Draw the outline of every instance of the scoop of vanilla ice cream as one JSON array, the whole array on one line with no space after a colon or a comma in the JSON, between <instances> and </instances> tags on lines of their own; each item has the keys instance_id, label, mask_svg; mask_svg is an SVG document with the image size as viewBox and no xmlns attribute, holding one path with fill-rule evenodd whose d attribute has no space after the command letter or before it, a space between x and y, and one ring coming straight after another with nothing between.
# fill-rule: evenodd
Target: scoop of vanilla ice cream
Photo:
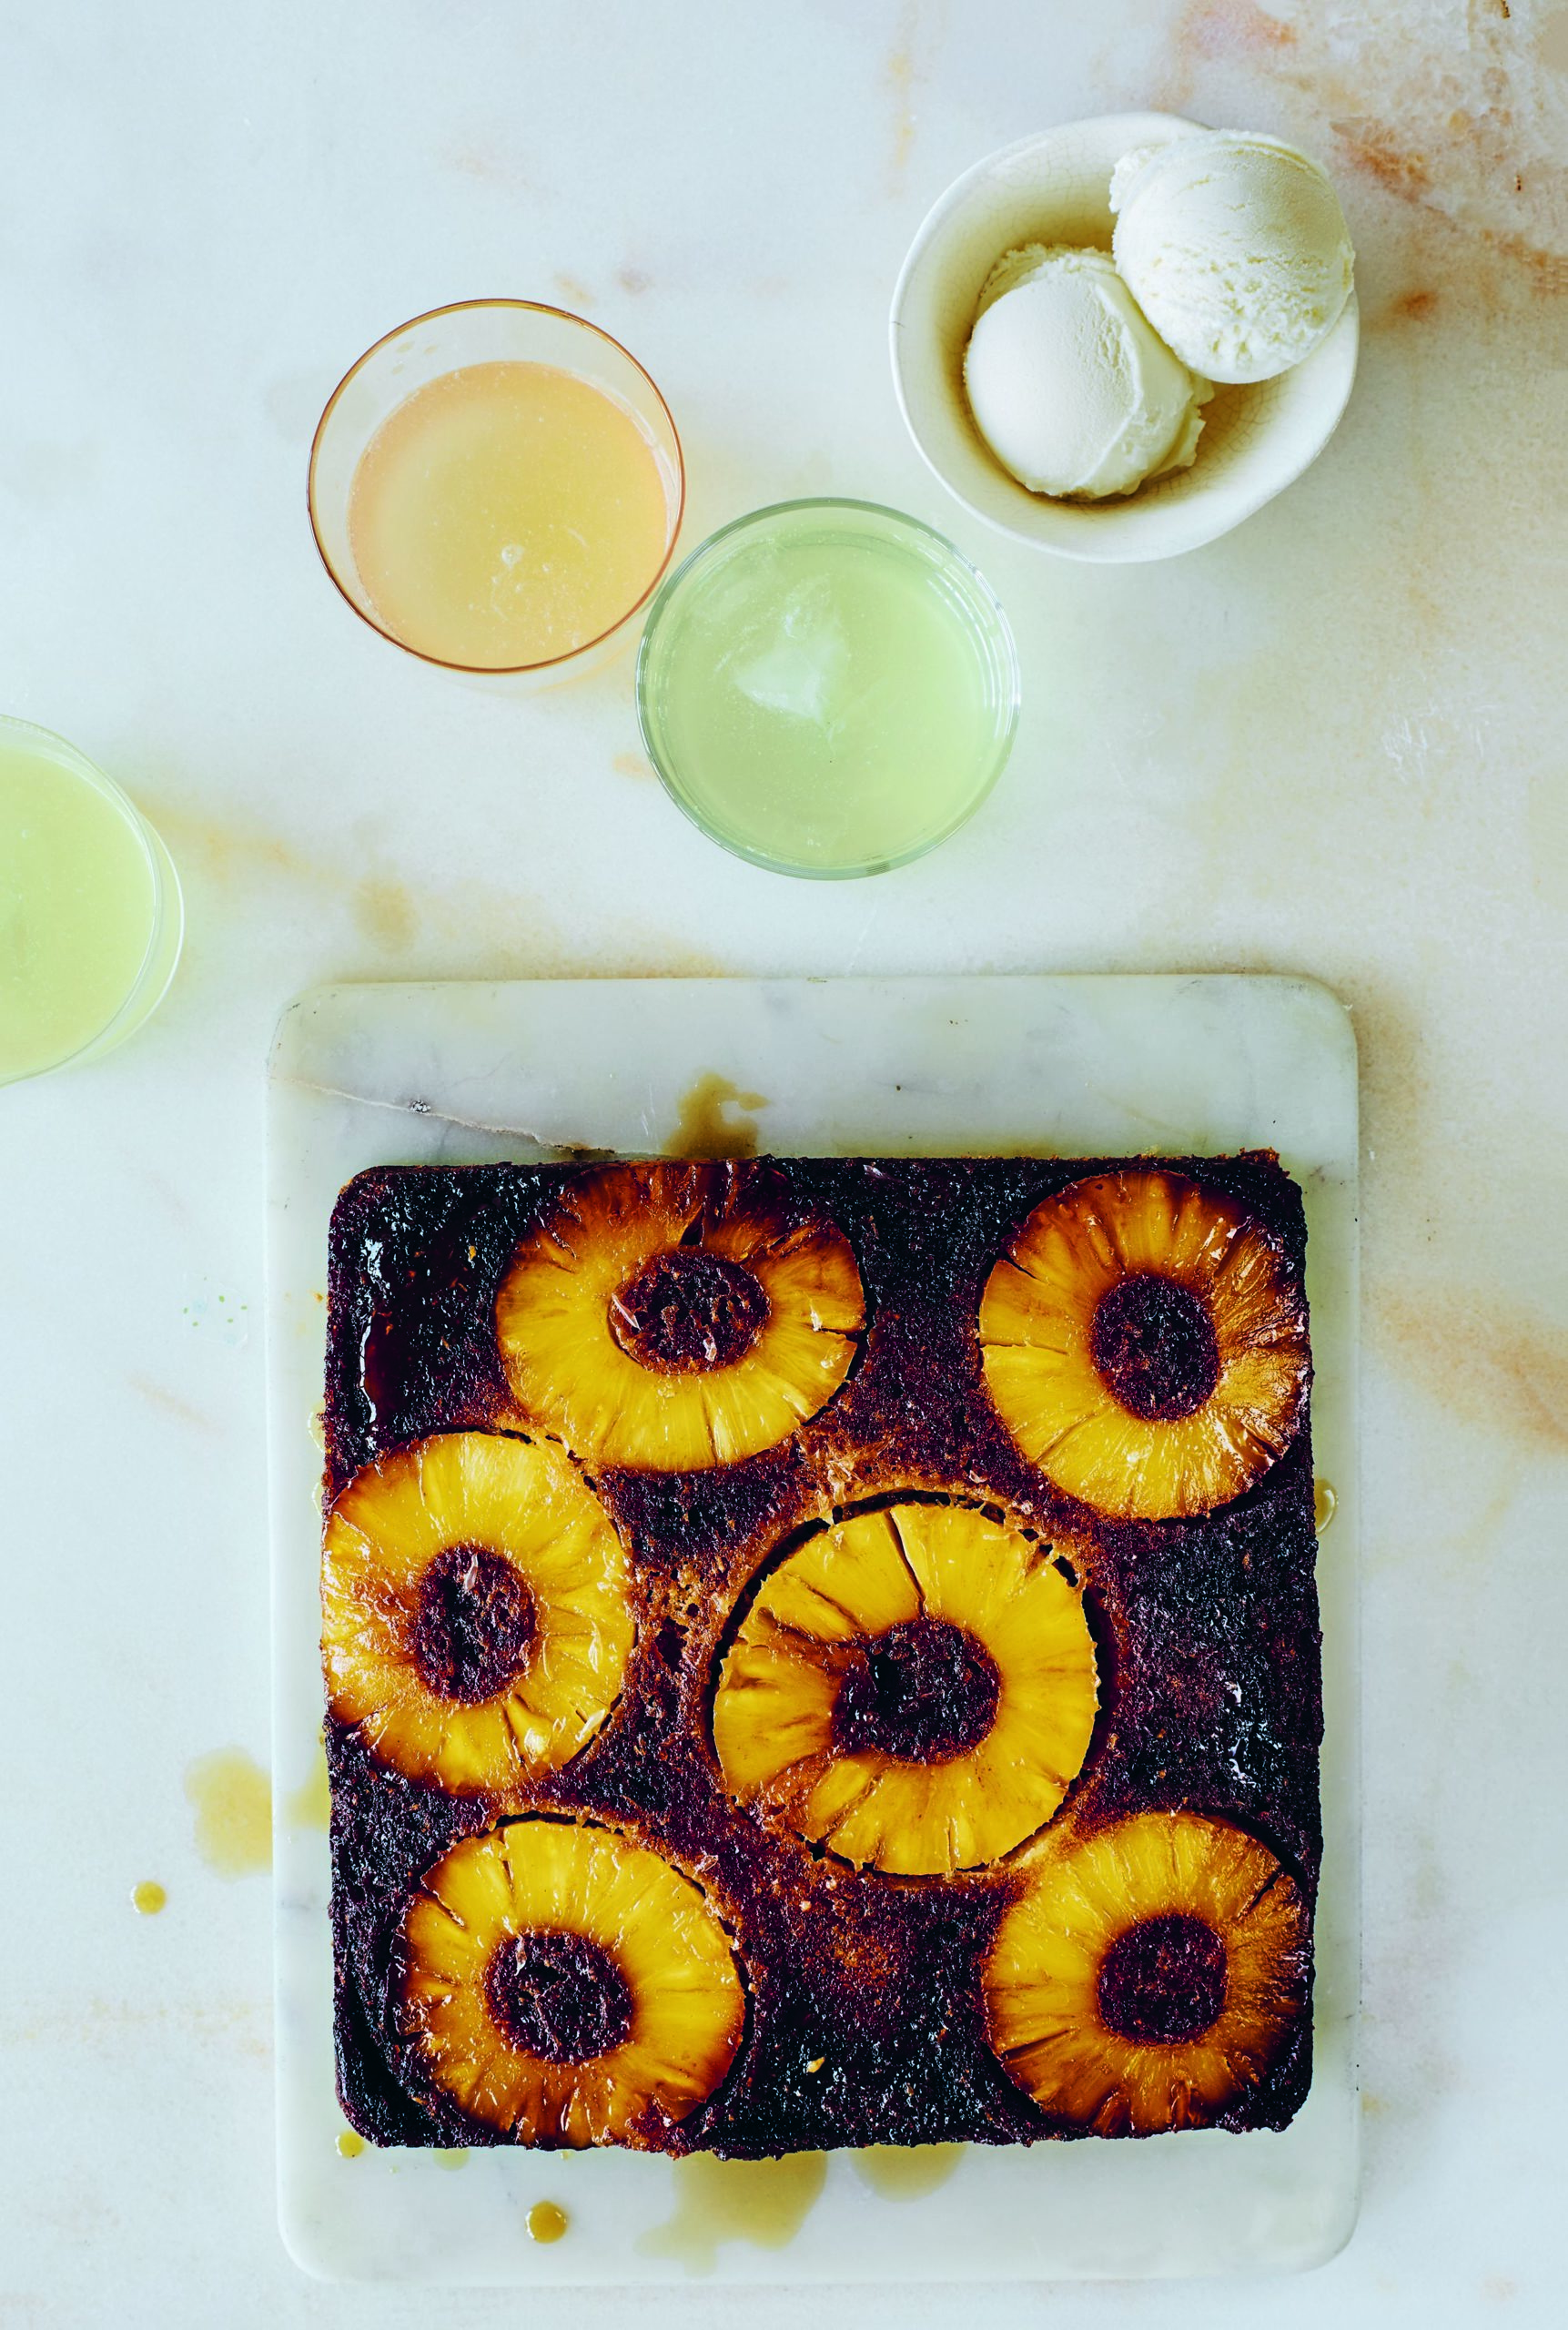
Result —
<instances>
[{"instance_id":1,"label":"scoop of vanilla ice cream","mask_svg":"<svg viewBox=\"0 0 1568 2330\"><path fill-rule=\"evenodd\" d=\"M1110 188L1116 263L1149 322L1183 361L1219 383L1252 382L1275 377L1309 355L1337 322L1351 289L1354 254L1339 199L1322 167L1297 149L1268 137L1205 129L1130 153L1116 167Z\"/></svg>"},{"instance_id":2,"label":"scoop of vanilla ice cream","mask_svg":"<svg viewBox=\"0 0 1568 2330\"><path fill-rule=\"evenodd\" d=\"M1100 250L1032 244L1005 254L986 281L964 360L965 384L976 422L996 457L1025 487L1047 496L1094 499L1129 492L1150 478L1191 464L1202 422L1198 408L1212 391L1165 347L1141 313L1108 255Z\"/></svg>"}]
</instances>

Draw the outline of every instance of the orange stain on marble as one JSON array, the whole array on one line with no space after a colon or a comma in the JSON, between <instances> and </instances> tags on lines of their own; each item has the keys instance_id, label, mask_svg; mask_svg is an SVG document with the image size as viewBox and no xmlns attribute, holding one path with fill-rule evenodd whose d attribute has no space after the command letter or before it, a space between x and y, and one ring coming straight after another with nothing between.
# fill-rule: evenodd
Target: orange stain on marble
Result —
<instances>
[{"instance_id":1,"label":"orange stain on marble","mask_svg":"<svg viewBox=\"0 0 1568 2330\"><path fill-rule=\"evenodd\" d=\"M888 176L890 192L900 191L918 130L914 90L920 76L916 57L920 28L919 0L906 0L900 13L895 37L885 63L883 79L891 99L892 132Z\"/></svg>"},{"instance_id":2,"label":"orange stain on marble","mask_svg":"<svg viewBox=\"0 0 1568 2330\"><path fill-rule=\"evenodd\" d=\"M570 273L558 271L553 278L554 284L559 292L577 309L591 308L596 304L596 295L591 288L578 277Z\"/></svg>"},{"instance_id":3,"label":"orange stain on marble","mask_svg":"<svg viewBox=\"0 0 1568 2330\"><path fill-rule=\"evenodd\" d=\"M1299 37L1294 26L1255 5L1255 0L1195 0L1179 17L1176 36L1179 46L1187 46L1202 58L1233 55L1267 56L1295 48Z\"/></svg>"},{"instance_id":4,"label":"orange stain on marble","mask_svg":"<svg viewBox=\"0 0 1568 2330\"><path fill-rule=\"evenodd\" d=\"M412 944L419 928L419 915L410 891L406 884L389 876L365 876L356 883L350 898L356 927L379 948L389 953L404 951Z\"/></svg>"},{"instance_id":5,"label":"orange stain on marble","mask_svg":"<svg viewBox=\"0 0 1568 2330\"><path fill-rule=\"evenodd\" d=\"M218 883L266 877L319 885L331 879L310 858L282 837L239 820L217 820L143 793L137 795L184 873L197 868Z\"/></svg>"},{"instance_id":6,"label":"orange stain on marble","mask_svg":"<svg viewBox=\"0 0 1568 2330\"><path fill-rule=\"evenodd\" d=\"M615 773L632 779L643 780L653 777L655 773L651 764L642 755L631 752L622 752L612 755L612 766Z\"/></svg>"},{"instance_id":7,"label":"orange stain on marble","mask_svg":"<svg viewBox=\"0 0 1568 2330\"><path fill-rule=\"evenodd\" d=\"M1556 1450L1568 1449L1568 1331L1543 1316L1531 1314L1478 1289L1463 1294L1433 1289L1389 1292L1374 1309L1374 1322L1393 1356L1432 1398L1479 1428L1519 1443Z\"/></svg>"},{"instance_id":8,"label":"orange stain on marble","mask_svg":"<svg viewBox=\"0 0 1568 2330\"><path fill-rule=\"evenodd\" d=\"M201 875L217 886L251 892L278 884L347 910L359 936L379 954L400 954L401 975L447 978L719 976L728 967L717 956L657 930L625 933L618 959L605 964L563 938L538 897L470 877L451 891L430 891L386 872L354 879L333 863L329 848L314 860L285 839L239 819L218 822L144 795L145 806L188 878Z\"/></svg>"},{"instance_id":9,"label":"orange stain on marble","mask_svg":"<svg viewBox=\"0 0 1568 2330\"><path fill-rule=\"evenodd\" d=\"M1373 319L1369 319L1369 329L1388 324L1426 323L1437 313L1442 303L1440 294L1431 289L1415 288L1397 297Z\"/></svg>"},{"instance_id":10,"label":"orange stain on marble","mask_svg":"<svg viewBox=\"0 0 1568 2330\"><path fill-rule=\"evenodd\" d=\"M140 1374L130 1374L126 1380L129 1388L150 1405L185 1425L209 1435L217 1434L221 1428L213 1419L170 1390Z\"/></svg>"},{"instance_id":11,"label":"orange stain on marble","mask_svg":"<svg viewBox=\"0 0 1568 2330\"><path fill-rule=\"evenodd\" d=\"M652 278L641 268L627 264L618 267L615 272L615 279L621 289L632 297L642 297L652 288Z\"/></svg>"},{"instance_id":12,"label":"orange stain on marble","mask_svg":"<svg viewBox=\"0 0 1568 2330\"><path fill-rule=\"evenodd\" d=\"M1338 144L1340 161L1374 180L1385 191L1407 201L1422 199L1431 190L1431 167L1425 155L1409 149L1391 125L1372 117L1334 122L1331 127Z\"/></svg>"}]
</instances>

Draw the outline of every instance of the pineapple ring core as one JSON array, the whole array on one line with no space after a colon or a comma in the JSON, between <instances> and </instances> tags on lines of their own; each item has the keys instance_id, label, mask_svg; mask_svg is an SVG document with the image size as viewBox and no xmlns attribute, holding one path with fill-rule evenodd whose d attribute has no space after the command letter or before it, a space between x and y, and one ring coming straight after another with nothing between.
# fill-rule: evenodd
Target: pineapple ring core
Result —
<instances>
[{"instance_id":1,"label":"pineapple ring core","mask_svg":"<svg viewBox=\"0 0 1568 2330\"><path fill-rule=\"evenodd\" d=\"M1261 2080L1307 2002L1310 1958L1306 1905L1295 1882L1266 1846L1231 1825L1190 1812L1152 1812L1124 1818L1089 1835L1045 1839L1030 1856L1022 1892L1002 1919L983 1976L988 2037L1009 2076L1049 2114L1109 2137L1206 2124Z\"/></svg>"},{"instance_id":2,"label":"pineapple ring core","mask_svg":"<svg viewBox=\"0 0 1568 2330\"><path fill-rule=\"evenodd\" d=\"M755 1342L770 1315L767 1296L756 1276L737 1261L697 1248L677 1247L660 1252L640 1267L611 1297L608 1311L610 1329L621 1349L642 1367L674 1373L695 1373L734 1365Z\"/></svg>"},{"instance_id":3,"label":"pineapple ring core","mask_svg":"<svg viewBox=\"0 0 1568 2330\"><path fill-rule=\"evenodd\" d=\"M1190 1288L1156 1272L1141 1272L1119 1279L1097 1303L1089 1328L1089 1352L1098 1373L1122 1408L1145 1421L1168 1421L1195 1413L1212 1393L1221 1373L1218 1342L1207 1305Z\"/></svg>"},{"instance_id":4,"label":"pineapple ring core","mask_svg":"<svg viewBox=\"0 0 1568 2330\"><path fill-rule=\"evenodd\" d=\"M989 1274L979 1308L978 1337L986 1384L1000 1419L1023 1454L1063 1490L1116 1518L1160 1519L1205 1514L1247 1491L1290 1445L1304 1411L1310 1380L1306 1303L1280 1243L1233 1199L1181 1175L1154 1170L1111 1173L1079 1181L1037 1205Z\"/></svg>"},{"instance_id":5,"label":"pineapple ring core","mask_svg":"<svg viewBox=\"0 0 1568 2330\"><path fill-rule=\"evenodd\" d=\"M533 1596L515 1567L502 1556L478 1544L460 1544L443 1549L423 1572L409 1630L410 1649L418 1673L429 1690L441 1697L475 1704L495 1696L521 1675L531 1649L537 1625Z\"/></svg>"},{"instance_id":6,"label":"pineapple ring core","mask_svg":"<svg viewBox=\"0 0 1568 2330\"><path fill-rule=\"evenodd\" d=\"M764 1817L855 1863L901 1875L941 1875L993 1862L1044 1826L1057 1811L1088 1752L1098 1702L1096 1655L1079 1587L1066 1577L1051 1552L1011 1525L969 1507L910 1502L854 1516L808 1539L765 1577L722 1664L713 1707L713 1739L730 1793Z\"/></svg>"},{"instance_id":7,"label":"pineapple ring core","mask_svg":"<svg viewBox=\"0 0 1568 2330\"><path fill-rule=\"evenodd\" d=\"M493 1953L485 1974L486 2001L494 2021L514 2048L545 2062L578 2062L592 2061L623 2041L632 2027L632 2001L627 1985L612 1955L585 1936L546 1930L509 1936Z\"/></svg>"},{"instance_id":8,"label":"pineapple ring core","mask_svg":"<svg viewBox=\"0 0 1568 2330\"><path fill-rule=\"evenodd\" d=\"M865 1300L852 1249L833 1223L793 1221L772 1201L767 1176L749 1165L634 1164L592 1170L567 1182L551 1216L521 1243L496 1297L497 1344L511 1393L521 1413L557 1433L582 1460L652 1470L698 1469L737 1461L779 1444L827 1403L850 1373L865 1326Z\"/></svg>"},{"instance_id":9,"label":"pineapple ring core","mask_svg":"<svg viewBox=\"0 0 1568 2330\"><path fill-rule=\"evenodd\" d=\"M865 1642L846 1667L834 1707L835 1743L844 1751L874 1750L905 1761L928 1764L946 1760L976 1748L994 1727L1000 1697L1001 1678L991 1655L973 1634L943 1619L926 1616L896 1624Z\"/></svg>"},{"instance_id":10,"label":"pineapple ring core","mask_svg":"<svg viewBox=\"0 0 1568 2330\"><path fill-rule=\"evenodd\" d=\"M569 1762L600 1729L617 1700L633 1636L624 1550L608 1517L563 1453L549 1443L473 1433L436 1435L364 1468L337 1499L325 1523L321 1576L323 1660L330 1710L340 1721L355 1727L380 1762L454 1792L508 1794L536 1771Z\"/></svg>"},{"instance_id":11,"label":"pineapple ring core","mask_svg":"<svg viewBox=\"0 0 1568 2330\"><path fill-rule=\"evenodd\" d=\"M1098 1979L1098 2003L1101 2019L1115 2033L1136 2041L1166 2043L1201 2038L1219 2017L1225 2001L1227 1958L1223 1939L1204 1920L1178 1911L1140 1920L1119 1934L1102 1958Z\"/></svg>"},{"instance_id":12,"label":"pineapple ring core","mask_svg":"<svg viewBox=\"0 0 1568 2330\"><path fill-rule=\"evenodd\" d=\"M727 1934L702 1889L658 1853L613 1831L581 1822L528 1818L457 1843L425 1876L404 1924L401 2002L405 2025L436 2081L468 2113L524 2143L589 2144L638 2142L688 2114L720 2085L736 2053L744 2026L744 1993Z\"/></svg>"}]
</instances>

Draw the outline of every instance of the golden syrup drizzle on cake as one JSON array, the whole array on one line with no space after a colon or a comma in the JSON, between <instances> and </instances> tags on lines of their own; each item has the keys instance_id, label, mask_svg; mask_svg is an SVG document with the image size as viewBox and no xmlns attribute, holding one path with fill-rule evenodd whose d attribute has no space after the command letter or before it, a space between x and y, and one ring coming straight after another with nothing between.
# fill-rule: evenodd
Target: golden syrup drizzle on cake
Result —
<instances>
[{"instance_id":1,"label":"golden syrup drizzle on cake","mask_svg":"<svg viewBox=\"0 0 1568 2330\"><path fill-rule=\"evenodd\" d=\"M756 2161L722 2159L709 2154L694 2154L673 2163L677 2207L673 2217L642 2237L638 2245L642 2254L676 2258L693 2275L713 2273L721 2244L740 2240L763 2248L783 2249L797 2235L824 2186L826 2171L826 2153L811 2152Z\"/></svg>"},{"instance_id":2,"label":"golden syrup drizzle on cake","mask_svg":"<svg viewBox=\"0 0 1568 2330\"><path fill-rule=\"evenodd\" d=\"M430 2156L438 2168L444 2171L454 2172L465 2167L470 2155L467 2147L434 2148Z\"/></svg>"},{"instance_id":3,"label":"golden syrup drizzle on cake","mask_svg":"<svg viewBox=\"0 0 1568 2330\"><path fill-rule=\"evenodd\" d=\"M293 1826L326 1831L329 1828L330 1818L330 1791L324 1746L319 1738L310 1777L288 1795L286 1803L287 1815Z\"/></svg>"},{"instance_id":4,"label":"golden syrup drizzle on cake","mask_svg":"<svg viewBox=\"0 0 1568 2330\"><path fill-rule=\"evenodd\" d=\"M351 2130L344 2129L336 2139L336 2148L339 2155L347 2161L361 2155L367 2148L366 2140Z\"/></svg>"},{"instance_id":5,"label":"golden syrup drizzle on cake","mask_svg":"<svg viewBox=\"0 0 1568 2330\"><path fill-rule=\"evenodd\" d=\"M884 2199L902 2201L924 2197L937 2190L956 2173L966 2148L961 2143L935 2143L913 2146L871 2146L851 2153L851 2164L858 2179Z\"/></svg>"},{"instance_id":6,"label":"golden syrup drizzle on cake","mask_svg":"<svg viewBox=\"0 0 1568 2330\"><path fill-rule=\"evenodd\" d=\"M568 2229L569 2220L566 2212L556 2203L549 2201L541 2201L533 2204L528 2212L526 2224L531 2240L542 2244L553 2244L562 2238Z\"/></svg>"},{"instance_id":7,"label":"golden syrup drizzle on cake","mask_svg":"<svg viewBox=\"0 0 1568 2330\"><path fill-rule=\"evenodd\" d=\"M700 1077L680 1099L677 1123L663 1150L667 1157L695 1160L749 1159L757 1155L757 1130L754 1113L770 1105L764 1095L741 1089L723 1076L711 1072ZM731 1119L729 1109L743 1112L738 1121Z\"/></svg>"},{"instance_id":8,"label":"golden syrup drizzle on cake","mask_svg":"<svg viewBox=\"0 0 1568 2330\"><path fill-rule=\"evenodd\" d=\"M268 1775L244 1751L226 1748L198 1758L187 1768L184 1790L195 1811L195 1840L198 1853L213 1872L228 1879L269 1868L272 1859L270 1785Z\"/></svg>"},{"instance_id":9,"label":"golden syrup drizzle on cake","mask_svg":"<svg viewBox=\"0 0 1568 2330\"><path fill-rule=\"evenodd\" d=\"M158 1882L152 1880L143 1880L134 1887L131 1893L132 1906L138 1914L147 1916L158 1914L166 1907L167 1897L166 1889Z\"/></svg>"},{"instance_id":10,"label":"golden syrup drizzle on cake","mask_svg":"<svg viewBox=\"0 0 1568 2330\"><path fill-rule=\"evenodd\" d=\"M1313 1482L1315 1529L1320 1535L1331 1525L1337 1509L1337 1494L1330 1483L1320 1476Z\"/></svg>"}]
</instances>

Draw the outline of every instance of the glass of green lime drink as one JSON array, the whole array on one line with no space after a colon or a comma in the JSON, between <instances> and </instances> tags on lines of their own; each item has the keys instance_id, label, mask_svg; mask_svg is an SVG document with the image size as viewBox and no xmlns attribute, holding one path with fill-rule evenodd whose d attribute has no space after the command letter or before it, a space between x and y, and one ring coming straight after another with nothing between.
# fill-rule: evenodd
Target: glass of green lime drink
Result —
<instances>
[{"instance_id":1,"label":"glass of green lime drink","mask_svg":"<svg viewBox=\"0 0 1568 2330\"><path fill-rule=\"evenodd\" d=\"M177 961L184 931L178 877L161 840L118 786L64 739L29 722L0 716L0 1085L103 1054L141 1026L166 993Z\"/></svg>"},{"instance_id":2,"label":"glass of green lime drink","mask_svg":"<svg viewBox=\"0 0 1568 2330\"><path fill-rule=\"evenodd\" d=\"M922 855L954 832L977 807L1000 775L1016 733L1019 694L1017 658L1005 613L982 577L950 542L915 519L875 504L813 499L761 509L713 535L667 579L652 606L639 655L636 695L644 745L669 794L706 834L734 853L777 872L838 879L882 872Z\"/></svg>"}]
</instances>

